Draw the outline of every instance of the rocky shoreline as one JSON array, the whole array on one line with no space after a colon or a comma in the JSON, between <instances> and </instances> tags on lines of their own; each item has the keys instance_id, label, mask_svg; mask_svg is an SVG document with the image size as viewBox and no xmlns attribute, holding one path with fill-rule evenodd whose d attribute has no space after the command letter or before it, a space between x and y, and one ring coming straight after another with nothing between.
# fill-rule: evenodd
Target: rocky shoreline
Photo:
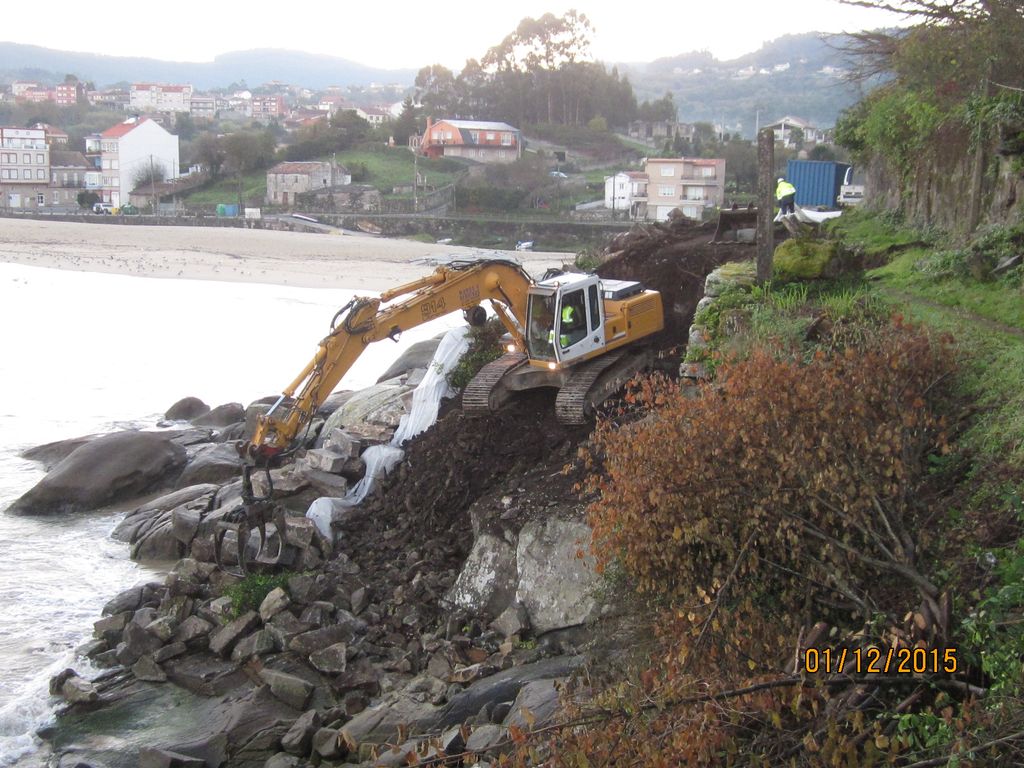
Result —
<instances>
[{"instance_id":1,"label":"rocky shoreline","mask_svg":"<svg viewBox=\"0 0 1024 768\"><path fill-rule=\"evenodd\" d=\"M435 426L404 446L407 453L383 483L357 507L336 503L367 471L367 448L388 442L409 409L414 386L427 375L437 340L414 345L372 388L333 394L317 414L295 461L270 473L274 500L289 512L267 546L287 570L263 566L266 573L243 580L215 566L213 538L219 522L240 500L239 460L232 443L247 438L275 398L211 408L193 398L174 404L161 431L121 433L42 446L24 455L46 465L50 473L12 508L13 513L52 514L138 499L113 535L129 543L133 559L168 562L166 579L134 587L109 601L81 655L104 671L90 679L69 669L52 680L51 691L66 701L54 723L40 733L52 750L51 766L234 766L278 768L324 765L382 766L444 764L489 765L512 746L513 737L554 717L561 697L576 684L571 673L591 658L603 666L629 656L643 639L630 636L635 601L617 601L593 568L576 454L590 430L560 426L551 416L552 396L531 391L485 419L466 420L456 401L443 408ZM718 265L750 256L748 244L708 244L708 231L681 220L637 229L612 241L613 252L597 271L604 277L637 279L662 292L667 310L659 366L674 373L707 275ZM328 511L314 520L305 515L315 503Z\"/></svg>"},{"instance_id":2,"label":"rocky shoreline","mask_svg":"<svg viewBox=\"0 0 1024 768\"><path fill-rule=\"evenodd\" d=\"M39 733L52 750L51 764L103 766L295 766L327 764L406 765L410 756L470 753L486 756L509 746L508 727L551 717L558 702L558 684L582 663L572 630L601 611L593 593L597 578L581 552L590 536L568 478L552 484L538 501L526 490L525 469L561 468L582 435L551 427L536 413L537 431L498 443L493 437L517 425L528 431L532 403L468 427L456 408L414 447L385 488L337 521L326 536L304 513L316 499L337 499L366 472L360 453L391 438L437 346L436 340L415 345L372 388L333 395L317 415L303 456L272 474L275 500L290 511L283 530L271 532L295 558L282 574L240 578L215 566L212 540L218 522L238 502L240 462L232 442L247 439L268 402L210 407L190 397L169 408L162 431L117 433L40 446L23 454L48 468L47 476L10 508L14 514L63 514L142 497L112 534L130 545L133 560L176 561L164 581L138 585L111 599L79 654L103 671L91 680L69 668L51 680L51 693L64 699L55 723ZM446 506L446 490L465 495L476 482L489 488L468 511ZM471 473L459 468L460 457L471 455ZM425 462L434 472L415 471Z\"/></svg>"}]
</instances>

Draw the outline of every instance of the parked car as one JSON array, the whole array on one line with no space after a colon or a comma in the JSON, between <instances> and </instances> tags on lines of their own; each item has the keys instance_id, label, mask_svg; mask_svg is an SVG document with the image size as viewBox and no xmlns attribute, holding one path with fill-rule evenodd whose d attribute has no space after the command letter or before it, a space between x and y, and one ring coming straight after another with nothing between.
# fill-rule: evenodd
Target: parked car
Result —
<instances>
[{"instance_id":1,"label":"parked car","mask_svg":"<svg viewBox=\"0 0 1024 768\"><path fill-rule=\"evenodd\" d=\"M134 205L129 203L122 206L119 211L121 215L138 215L140 212L138 207Z\"/></svg>"},{"instance_id":2,"label":"parked car","mask_svg":"<svg viewBox=\"0 0 1024 768\"><path fill-rule=\"evenodd\" d=\"M568 175L563 172L557 170L553 170L548 173L551 178L562 179L567 179Z\"/></svg>"},{"instance_id":3,"label":"parked car","mask_svg":"<svg viewBox=\"0 0 1024 768\"><path fill-rule=\"evenodd\" d=\"M98 202L93 205L93 212L99 214L112 214L116 211L114 207L111 203Z\"/></svg>"}]
</instances>

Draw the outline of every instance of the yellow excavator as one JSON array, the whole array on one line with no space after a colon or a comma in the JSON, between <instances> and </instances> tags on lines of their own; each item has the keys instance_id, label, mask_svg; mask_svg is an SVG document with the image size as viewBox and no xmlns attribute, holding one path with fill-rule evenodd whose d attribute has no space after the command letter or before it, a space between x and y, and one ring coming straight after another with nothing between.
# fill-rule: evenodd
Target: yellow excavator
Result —
<instances>
[{"instance_id":1,"label":"yellow excavator","mask_svg":"<svg viewBox=\"0 0 1024 768\"><path fill-rule=\"evenodd\" d=\"M252 439L238 446L244 461L242 505L224 518L214 542L219 564L224 536L234 530L239 544L239 566L245 571L245 544L253 527L259 527L261 552L266 542L265 524L284 513L273 508L269 469L303 445L303 437L317 410L368 345L386 339L396 340L404 331L461 309L471 327L487 322L486 300L512 337L504 356L484 366L463 390L463 409L467 416L479 416L497 410L517 391L545 387L558 389L554 409L560 423L583 424L594 409L652 362L652 351L639 343L665 327L661 295L634 281L604 280L593 274L550 272L537 283L514 261L498 259L450 261L428 276L384 292L377 298L355 298L337 312L315 355L265 415L260 416ZM251 481L253 471L266 471L265 495L256 497Z\"/></svg>"}]
</instances>

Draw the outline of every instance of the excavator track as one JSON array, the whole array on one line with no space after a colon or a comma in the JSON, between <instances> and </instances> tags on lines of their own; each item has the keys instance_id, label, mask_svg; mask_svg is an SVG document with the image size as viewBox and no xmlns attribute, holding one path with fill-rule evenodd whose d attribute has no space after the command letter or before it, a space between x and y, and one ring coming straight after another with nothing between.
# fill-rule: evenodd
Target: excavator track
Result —
<instances>
[{"instance_id":1,"label":"excavator track","mask_svg":"<svg viewBox=\"0 0 1024 768\"><path fill-rule=\"evenodd\" d=\"M501 403L496 397L501 386L501 379L511 371L527 362L527 355L517 352L506 354L482 367L475 377L464 388L462 398L463 410L466 415L473 417L485 415L497 410Z\"/></svg>"},{"instance_id":2,"label":"excavator track","mask_svg":"<svg viewBox=\"0 0 1024 768\"><path fill-rule=\"evenodd\" d=\"M593 403L588 398L595 383L602 374L623 358L624 353L621 351L608 354L580 366L559 391L555 402L556 416L559 422L566 425L580 425L585 423L588 415L588 406L593 407ZM601 396L599 400L604 401L605 396Z\"/></svg>"}]
</instances>

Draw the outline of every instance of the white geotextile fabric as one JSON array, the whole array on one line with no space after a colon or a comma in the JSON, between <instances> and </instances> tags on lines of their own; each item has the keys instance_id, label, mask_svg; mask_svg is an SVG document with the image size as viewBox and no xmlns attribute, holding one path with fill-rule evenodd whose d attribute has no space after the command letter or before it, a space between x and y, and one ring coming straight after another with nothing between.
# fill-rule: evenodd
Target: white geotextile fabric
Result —
<instances>
[{"instance_id":1,"label":"white geotextile fabric","mask_svg":"<svg viewBox=\"0 0 1024 768\"><path fill-rule=\"evenodd\" d=\"M447 376L469 347L468 326L461 326L448 331L438 346L422 380L414 391L409 413L403 416L390 444L370 447L360 455L366 466L364 477L342 498L323 497L315 500L307 510L306 517L311 519L325 537L331 538L331 523L343 516L346 510L361 503L373 489L377 481L387 475L404 457L402 446L406 441L420 434L436 422L441 399L455 394L447 380Z\"/></svg>"},{"instance_id":2,"label":"white geotextile fabric","mask_svg":"<svg viewBox=\"0 0 1024 768\"><path fill-rule=\"evenodd\" d=\"M821 224L828 220L836 218L842 215L843 211L813 211L804 209L799 206L795 206L795 213L786 215L795 217L800 223L815 224ZM780 222L784 217L780 210L773 221Z\"/></svg>"}]
</instances>

